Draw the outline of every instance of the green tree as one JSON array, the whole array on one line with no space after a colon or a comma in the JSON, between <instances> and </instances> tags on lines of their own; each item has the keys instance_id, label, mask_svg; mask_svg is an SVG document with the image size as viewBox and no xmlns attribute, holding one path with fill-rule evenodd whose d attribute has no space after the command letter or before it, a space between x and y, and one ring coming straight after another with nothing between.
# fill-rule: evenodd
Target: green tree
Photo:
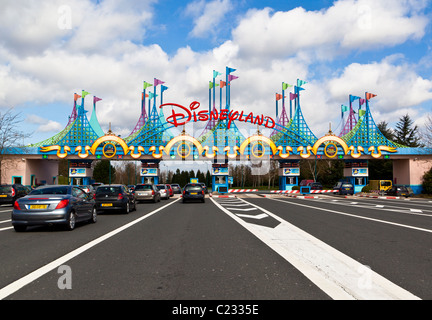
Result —
<instances>
[{"instance_id":1,"label":"green tree","mask_svg":"<svg viewBox=\"0 0 432 320\"><path fill-rule=\"evenodd\" d=\"M422 183L423 191L424 193L428 194L432 194L432 168L431 168L424 174Z\"/></svg>"},{"instance_id":2,"label":"green tree","mask_svg":"<svg viewBox=\"0 0 432 320\"><path fill-rule=\"evenodd\" d=\"M105 184L113 183L115 180L115 175L116 171L114 167L110 164L110 160L104 160L101 160L96 163L93 172L93 179L97 182L101 182Z\"/></svg>"},{"instance_id":3,"label":"green tree","mask_svg":"<svg viewBox=\"0 0 432 320\"><path fill-rule=\"evenodd\" d=\"M394 141L400 144L410 147L419 147L423 146L418 135L418 127L416 124L413 128L413 122L407 113L406 115L401 117L396 125L396 128L394 132L395 136L395 140Z\"/></svg>"},{"instance_id":4,"label":"green tree","mask_svg":"<svg viewBox=\"0 0 432 320\"><path fill-rule=\"evenodd\" d=\"M393 141L395 140L395 135L394 131L390 128L388 127L388 123L385 121L381 121L381 122L377 124L377 126L380 131L388 140Z\"/></svg>"}]
</instances>

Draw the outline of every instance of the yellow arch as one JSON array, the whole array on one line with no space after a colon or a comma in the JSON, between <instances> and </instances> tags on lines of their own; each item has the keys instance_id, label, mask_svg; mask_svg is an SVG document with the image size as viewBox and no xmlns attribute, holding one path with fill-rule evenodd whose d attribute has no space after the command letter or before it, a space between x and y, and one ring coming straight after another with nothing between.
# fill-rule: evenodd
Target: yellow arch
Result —
<instances>
[{"instance_id":1,"label":"yellow arch","mask_svg":"<svg viewBox=\"0 0 432 320\"><path fill-rule=\"evenodd\" d=\"M259 135L255 135L248 138L241 144L240 148L240 152L243 156L244 154L244 152L248 144L249 144L256 141L260 142L264 142L268 144L270 147L272 151L272 154L275 155L278 150L276 146L273 141L268 138L264 136Z\"/></svg>"},{"instance_id":2,"label":"yellow arch","mask_svg":"<svg viewBox=\"0 0 432 320\"><path fill-rule=\"evenodd\" d=\"M200 156L204 150L202 146L198 140L191 136L187 135L181 135L176 137L175 137L169 141L167 145L165 146L164 150L167 155L169 155L172 147L178 142L181 142L188 141L195 145L197 148Z\"/></svg>"},{"instance_id":3,"label":"yellow arch","mask_svg":"<svg viewBox=\"0 0 432 320\"><path fill-rule=\"evenodd\" d=\"M118 143L122 148L125 156L129 151L129 148L125 141L119 137L118 137L114 135L106 135L97 139L92 145L90 151L93 154L95 154L97 147L102 143L108 141L110 141Z\"/></svg>"},{"instance_id":4,"label":"yellow arch","mask_svg":"<svg viewBox=\"0 0 432 320\"><path fill-rule=\"evenodd\" d=\"M316 156L319 146L325 142L330 141L339 143L342 147L344 151L344 155L345 153L346 155L349 150L348 146L347 146L346 142L339 137L331 135L327 136L325 136L317 140L317 141L312 148L312 151Z\"/></svg>"}]
</instances>

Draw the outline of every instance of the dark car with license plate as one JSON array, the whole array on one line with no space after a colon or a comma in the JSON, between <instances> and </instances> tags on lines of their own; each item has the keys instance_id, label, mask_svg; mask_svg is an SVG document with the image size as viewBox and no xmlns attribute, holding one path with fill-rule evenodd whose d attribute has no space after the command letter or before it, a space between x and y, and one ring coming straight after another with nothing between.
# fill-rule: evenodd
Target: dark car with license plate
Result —
<instances>
[{"instance_id":1,"label":"dark car with license plate","mask_svg":"<svg viewBox=\"0 0 432 320\"><path fill-rule=\"evenodd\" d=\"M194 183L196 184L186 184L184 188L183 187L182 199L183 203L188 201L195 200L200 200L201 202L205 202L205 191L202 185L198 183Z\"/></svg>"},{"instance_id":2,"label":"dark car with license plate","mask_svg":"<svg viewBox=\"0 0 432 320\"><path fill-rule=\"evenodd\" d=\"M319 182L312 182L307 185L310 187L310 190L323 190L323 187L321 183Z\"/></svg>"},{"instance_id":3,"label":"dark car with license plate","mask_svg":"<svg viewBox=\"0 0 432 320\"><path fill-rule=\"evenodd\" d=\"M4 184L0 185L0 204L10 204L12 205L17 199L22 197L28 194L29 193L29 189L24 186L20 184Z\"/></svg>"},{"instance_id":4,"label":"dark car with license plate","mask_svg":"<svg viewBox=\"0 0 432 320\"><path fill-rule=\"evenodd\" d=\"M333 193L337 194L342 195L353 195L354 193L354 187L352 183L344 181L339 181L333 188L333 190L337 190Z\"/></svg>"},{"instance_id":5,"label":"dark car with license plate","mask_svg":"<svg viewBox=\"0 0 432 320\"><path fill-rule=\"evenodd\" d=\"M95 223L97 219L97 213L94 200L92 196L79 187L68 185L44 185L33 190L27 195L16 200L13 207L12 216L12 224L16 231L25 231L29 226L48 225L62 225L68 230L73 230L77 222L86 221Z\"/></svg>"},{"instance_id":6,"label":"dark car with license plate","mask_svg":"<svg viewBox=\"0 0 432 320\"><path fill-rule=\"evenodd\" d=\"M135 195L136 201L140 202L141 201L150 200L154 202L160 202L161 198L160 194L159 189L157 189L155 185L151 184L137 184L134 191Z\"/></svg>"},{"instance_id":7,"label":"dark car with license plate","mask_svg":"<svg viewBox=\"0 0 432 320\"><path fill-rule=\"evenodd\" d=\"M96 203L97 210L102 212L109 211L119 211L123 213L127 214L131 211L136 210L136 201L134 193L129 192L126 186L121 184L112 184L110 185L102 185L97 188L95 194L94 198Z\"/></svg>"}]
</instances>

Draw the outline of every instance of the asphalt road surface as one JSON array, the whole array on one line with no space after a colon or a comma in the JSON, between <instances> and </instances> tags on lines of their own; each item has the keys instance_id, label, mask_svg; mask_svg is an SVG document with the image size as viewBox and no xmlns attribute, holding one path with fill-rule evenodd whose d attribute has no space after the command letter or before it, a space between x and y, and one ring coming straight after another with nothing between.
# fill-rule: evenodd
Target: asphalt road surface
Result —
<instances>
[{"instance_id":1,"label":"asphalt road surface","mask_svg":"<svg viewBox=\"0 0 432 320\"><path fill-rule=\"evenodd\" d=\"M416 199L380 199L323 195L312 198L290 197L278 195L237 194L225 197L207 197L205 203L182 203L178 197L156 203L139 203L137 210L128 214L100 213L96 224L80 224L71 232L53 227L33 227L22 233L15 232L10 223L11 207L0 206L0 298L7 300L96 300L243 301L326 300L432 300L432 201Z\"/></svg>"}]
</instances>

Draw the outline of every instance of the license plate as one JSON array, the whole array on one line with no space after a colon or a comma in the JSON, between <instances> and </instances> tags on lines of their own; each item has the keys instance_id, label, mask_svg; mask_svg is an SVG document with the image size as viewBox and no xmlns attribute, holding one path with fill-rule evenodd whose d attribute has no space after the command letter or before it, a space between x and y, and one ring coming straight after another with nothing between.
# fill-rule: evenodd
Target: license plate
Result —
<instances>
[{"instance_id":1,"label":"license plate","mask_svg":"<svg viewBox=\"0 0 432 320\"><path fill-rule=\"evenodd\" d=\"M7 197L7 195L0 195L0 197Z\"/></svg>"},{"instance_id":2,"label":"license plate","mask_svg":"<svg viewBox=\"0 0 432 320\"><path fill-rule=\"evenodd\" d=\"M110 207L114 204L110 203L102 203L101 206L104 207Z\"/></svg>"},{"instance_id":3,"label":"license plate","mask_svg":"<svg viewBox=\"0 0 432 320\"><path fill-rule=\"evenodd\" d=\"M199 193L193 192L195 193L191 193L191 195L197 195Z\"/></svg>"},{"instance_id":4,"label":"license plate","mask_svg":"<svg viewBox=\"0 0 432 320\"><path fill-rule=\"evenodd\" d=\"M30 205L30 209L46 209L47 207L47 205Z\"/></svg>"}]
</instances>

